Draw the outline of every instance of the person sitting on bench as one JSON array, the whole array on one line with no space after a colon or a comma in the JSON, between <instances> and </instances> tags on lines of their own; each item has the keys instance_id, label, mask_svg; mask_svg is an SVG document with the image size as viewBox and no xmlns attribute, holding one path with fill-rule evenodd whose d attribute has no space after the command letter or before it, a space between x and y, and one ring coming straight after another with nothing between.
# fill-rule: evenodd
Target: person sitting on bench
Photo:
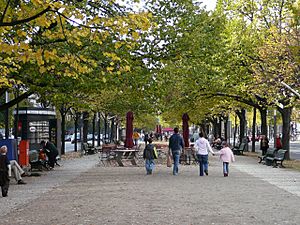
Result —
<instances>
[{"instance_id":1,"label":"person sitting on bench","mask_svg":"<svg viewBox=\"0 0 300 225\"><path fill-rule=\"evenodd\" d=\"M24 171L20 166L16 160L10 160L10 162L12 173L13 174L15 179L17 182L17 184L25 184L27 183L23 181L22 176L26 174L25 173Z\"/></svg>"}]
</instances>

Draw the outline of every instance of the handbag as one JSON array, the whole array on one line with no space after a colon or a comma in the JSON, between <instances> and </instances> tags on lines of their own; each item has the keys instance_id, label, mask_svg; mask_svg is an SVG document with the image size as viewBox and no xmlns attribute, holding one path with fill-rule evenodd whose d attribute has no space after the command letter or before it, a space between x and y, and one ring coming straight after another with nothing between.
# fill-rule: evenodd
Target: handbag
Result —
<instances>
[{"instance_id":1,"label":"handbag","mask_svg":"<svg viewBox=\"0 0 300 225\"><path fill-rule=\"evenodd\" d=\"M167 167L171 167L172 166L172 162L170 154L167 154Z\"/></svg>"}]
</instances>

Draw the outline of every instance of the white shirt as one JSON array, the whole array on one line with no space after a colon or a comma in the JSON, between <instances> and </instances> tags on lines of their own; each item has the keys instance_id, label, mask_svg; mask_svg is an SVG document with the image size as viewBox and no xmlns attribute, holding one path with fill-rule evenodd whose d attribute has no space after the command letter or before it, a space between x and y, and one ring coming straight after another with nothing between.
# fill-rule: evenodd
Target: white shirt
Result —
<instances>
[{"instance_id":1,"label":"white shirt","mask_svg":"<svg viewBox=\"0 0 300 225\"><path fill-rule=\"evenodd\" d=\"M210 151L213 155L214 153L208 141L208 140L203 137L202 137L198 139L195 144L195 147L197 151L197 154L204 155L208 155L208 151Z\"/></svg>"}]
</instances>

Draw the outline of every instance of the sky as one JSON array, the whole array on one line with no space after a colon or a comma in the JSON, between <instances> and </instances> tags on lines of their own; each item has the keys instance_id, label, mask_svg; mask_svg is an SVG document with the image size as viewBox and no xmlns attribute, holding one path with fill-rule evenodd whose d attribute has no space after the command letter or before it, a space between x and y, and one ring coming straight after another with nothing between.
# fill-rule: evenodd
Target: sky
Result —
<instances>
[{"instance_id":1,"label":"sky","mask_svg":"<svg viewBox=\"0 0 300 225\"><path fill-rule=\"evenodd\" d=\"M216 0L200 0L204 3L201 5L206 5L207 10L213 10L215 8L216 4Z\"/></svg>"}]
</instances>

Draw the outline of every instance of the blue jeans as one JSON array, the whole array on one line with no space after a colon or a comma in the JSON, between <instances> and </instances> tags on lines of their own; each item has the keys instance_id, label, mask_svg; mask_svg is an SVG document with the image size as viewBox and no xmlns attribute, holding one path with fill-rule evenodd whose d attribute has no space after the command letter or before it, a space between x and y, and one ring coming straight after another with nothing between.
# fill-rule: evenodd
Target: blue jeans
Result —
<instances>
[{"instance_id":1,"label":"blue jeans","mask_svg":"<svg viewBox=\"0 0 300 225\"><path fill-rule=\"evenodd\" d=\"M154 160L155 159L146 159L145 164L145 166L147 174L151 174L153 170L155 165Z\"/></svg>"},{"instance_id":2,"label":"blue jeans","mask_svg":"<svg viewBox=\"0 0 300 225\"><path fill-rule=\"evenodd\" d=\"M229 172L229 162L223 162L223 172L224 174L228 174Z\"/></svg>"},{"instance_id":3,"label":"blue jeans","mask_svg":"<svg viewBox=\"0 0 300 225\"><path fill-rule=\"evenodd\" d=\"M172 151L173 161L174 162L173 169L173 175L177 175L178 173L179 160L180 156L180 151Z\"/></svg>"},{"instance_id":4,"label":"blue jeans","mask_svg":"<svg viewBox=\"0 0 300 225\"><path fill-rule=\"evenodd\" d=\"M207 173L208 169L208 155L203 155L197 154L198 162L199 162L200 176L204 176L204 171L206 171Z\"/></svg>"}]
</instances>

